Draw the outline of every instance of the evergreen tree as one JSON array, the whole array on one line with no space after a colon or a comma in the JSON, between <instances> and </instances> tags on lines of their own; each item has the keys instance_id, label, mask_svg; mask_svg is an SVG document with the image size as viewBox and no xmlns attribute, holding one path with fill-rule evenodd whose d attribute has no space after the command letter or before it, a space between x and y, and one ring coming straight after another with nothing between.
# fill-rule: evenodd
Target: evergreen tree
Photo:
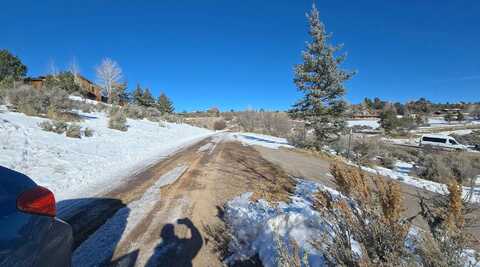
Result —
<instances>
[{"instance_id":1,"label":"evergreen tree","mask_svg":"<svg viewBox=\"0 0 480 267\"><path fill-rule=\"evenodd\" d=\"M149 107L153 107L155 105L155 101L149 89L147 87L143 92L142 98L142 102L143 106Z\"/></svg>"},{"instance_id":2,"label":"evergreen tree","mask_svg":"<svg viewBox=\"0 0 480 267\"><path fill-rule=\"evenodd\" d=\"M398 124L398 120L396 114L396 113L393 109L389 108L385 108L380 114L380 120L379 122L381 126L385 131L386 133L390 133L397 128Z\"/></svg>"},{"instance_id":3,"label":"evergreen tree","mask_svg":"<svg viewBox=\"0 0 480 267\"><path fill-rule=\"evenodd\" d=\"M170 114L174 112L174 107L172 101L163 93L161 93L157 101L157 107L161 113L166 114L164 113Z\"/></svg>"},{"instance_id":4,"label":"evergreen tree","mask_svg":"<svg viewBox=\"0 0 480 267\"><path fill-rule=\"evenodd\" d=\"M456 120L459 121L463 121L465 118L462 112L460 111L456 113L458 114L457 115Z\"/></svg>"},{"instance_id":5,"label":"evergreen tree","mask_svg":"<svg viewBox=\"0 0 480 267\"><path fill-rule=\"evenodd\" d=\"M345 60L345 55L335 56L335 53L341 49L341 46L333 46L327 43L330 36L326 33L325 28L319 17L319 12L313 4L311 12L308 16L310 27L309 33L312 38L312 42L308 43L306 51L303 52L303 64L295 65L295 76L294 81L299 91L303 93L304 97L297 102L289 112L292 118L304 120L307 128L314 130L315 136L315 147L319 148L324 144L336 140L340 136L341 132L345 127L345 121L344 114L346 110L346 103L343 98L346 90L343 83L349 79L354 73L344 71L338 67Z\"/></svg>"},{"instance_id":6,"label":"evergreen tree","mask_svg":"<svg viewBox=\"0 0 480 267\"><path fill-rule=\"evenodd\" d=\"M23 64L19 58L9 52L8 50L2 49L0 52L0 81L7 79L11 79L16 80L25 76L27 72L27 67Z\"/></svg>"},{"instance_id":7,"label":"evergreen tree","mask_svg":"<svg viewBox=\"0 0 480 267\"><path fill-rule=\"evenodd\" d=\"M132 102L137 105L142 106L143 106L143 91L139 84L137 84L137 86L135 90L133 91L132 96Z\"/></svg>"}]
</instances>

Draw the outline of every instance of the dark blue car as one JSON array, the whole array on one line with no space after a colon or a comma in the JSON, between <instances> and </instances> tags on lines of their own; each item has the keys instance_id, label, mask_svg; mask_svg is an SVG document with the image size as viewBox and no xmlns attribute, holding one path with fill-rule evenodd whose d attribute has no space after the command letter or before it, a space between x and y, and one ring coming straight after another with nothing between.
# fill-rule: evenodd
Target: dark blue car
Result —
<instances>
[{"instance_id":1,"label":"dark blue car","mask_svg":"<svg viewBox=\"0 0 480 267\"><path fill-rule=\"evenodd\" d=\"M22 174L0 166L0 266L71 266L71 253L73 240L71 226L56 218L56 205L54 196L52 192L45 188L37 185L28 177Z\"/></svg>"}]
</instances>

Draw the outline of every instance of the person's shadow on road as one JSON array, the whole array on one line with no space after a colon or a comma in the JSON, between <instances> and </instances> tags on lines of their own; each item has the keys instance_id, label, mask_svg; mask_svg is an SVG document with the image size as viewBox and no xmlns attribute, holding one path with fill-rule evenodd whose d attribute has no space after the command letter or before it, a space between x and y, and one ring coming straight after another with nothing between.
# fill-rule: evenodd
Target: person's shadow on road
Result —
<instances>
[{"instance_id":1,"label":"person's shadow on road","mask_svg":"<svg viewBox=\"0 0 480 267\"><path fill-rule=\"evenodd\" d=\"M203 244L203 240L199 231L189 218L178 219L176 223L185 225L191 231L191 238L180 238L175 235L175 226L172 224L166 224L162 229L160 235L162 240L160 244L156 246L154 253L148 261L146 265L147 267L162 266L192 266L192 261L198 253Z\"/></svg>"}]
</instances>

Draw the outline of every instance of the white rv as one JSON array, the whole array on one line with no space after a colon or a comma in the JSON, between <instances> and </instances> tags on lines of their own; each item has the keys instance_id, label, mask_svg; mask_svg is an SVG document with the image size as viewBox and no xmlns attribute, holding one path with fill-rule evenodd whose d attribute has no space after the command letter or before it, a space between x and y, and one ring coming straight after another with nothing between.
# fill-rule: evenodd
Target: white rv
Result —
<instances>
[{"instance_id":1,"label":"white rv","mask_svg":"<svg viewBox=\"0 0 480 267\"><path fill-rule=\"evenodd\" d=\"M447 135L431 134L426 134L421 137L419 143L420 147L429 146L443 148L448 149L461 150L465 150L468 148L467 147L461 144L452 137Z\"/></svg>"}]
</instances>

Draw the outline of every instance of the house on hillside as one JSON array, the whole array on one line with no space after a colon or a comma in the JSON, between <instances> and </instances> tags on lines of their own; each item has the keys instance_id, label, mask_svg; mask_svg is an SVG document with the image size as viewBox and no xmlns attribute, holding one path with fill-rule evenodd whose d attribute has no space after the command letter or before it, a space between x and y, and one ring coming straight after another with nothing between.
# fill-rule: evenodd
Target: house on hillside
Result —
<instances>
[{"instance_id":1,"label":"house on hillside","mask_svg":"<svg viewBox=\"0 0 480 267\"><path fill-rule=\"evenodd\" d=\"M30 77L23 79L23 83L26 84L30 85L36 89L41 89L43 86L46 80L46 77L44 76L40 76L36 77Z\"/></svg>"},{"instance_id":2,"label":"house on hillside","mask_svg":"<svg viewBox=\"0 0 480 267\"><path fill-rule=\"evenodd\" d=\"M108 97L104 95L102 91L103 91L101 87L95 84L81 75L77 75L77 81L82 88L88 92L87 97L87 98L98 101L104 102L108 102Z\"/></svg>"},{"instance_id":3,"label":"house on hillside","mask_svg":"<svg viewBox=\"0 0 480 267\"><path fill-rule=\"evenodd\" d=\"M102 88L81 75L77 75L76 80L80 87L87 92L87 98L93 100L104 102L108 102L108 97L103 94ZM30 85L36 89L40 89L44 87L46 80L46 76L40 76L36 77L30 77L23 79L23 83Z\"/></svg>"}]
</instances>

